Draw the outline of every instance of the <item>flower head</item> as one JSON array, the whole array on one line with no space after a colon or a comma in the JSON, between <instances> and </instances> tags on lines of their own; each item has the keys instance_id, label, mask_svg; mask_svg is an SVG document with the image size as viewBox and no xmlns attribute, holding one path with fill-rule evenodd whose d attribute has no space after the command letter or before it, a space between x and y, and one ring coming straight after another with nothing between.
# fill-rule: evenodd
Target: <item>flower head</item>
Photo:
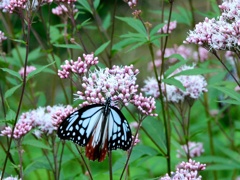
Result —
<instances>
[{"instance_id":1,"label":"flower head","mask_svg":"<svg viewBox=\"0 0 240 180\"><path fill-rule=\"evenodd\" d=\"M199 171L205 170L206 164L200 164L199 162L195 162L195 161L190 159L188 162L183 162L178 165L177 164L177 168L176 172L171 172L171 176L170 177L167 173L164 177L160 178L160 180L177 180L181 179L185 180L200 180L203 178L199 175Z\"/></svg>"},{"instance_id":2,"label":"flower head","mask_svg":"<svg viewBox=\"0 0 240 180\"><path fill-rule=\"evenodd\" d=\"M50 106L44 107L40 107L35 110L32 110L28 112L23 113L20 117L14 129L13 138L18 139L22 137L27 134L27 133L33 129L35 129L34 134L38 137L40 137L43 132L47 134L52 134L54 130L56 130L59 125L63 119L65 119L68 115L74 111L74 109L70 106L56 105L52 107ZM2 130L0 135L2 136L6 136L10 137L12 132L12 127L8 126Z\"/></svg>"},{"instance_id":3,"label":"flower head","mask_svg":"<svg viewBox=\"0 0 240 180\"><path fill-rule=\"evenodd\" d=\"M67 60L65 61L65 65L61 65L62 70L58 70L58 76L61 78L68 78L70 74L71 73L75 73L80 76L84 74L88 71L90 67L97 64L98 62L98 58L93 56L95 55L93 53L91 54L83 54L84 61L81 57L80 58L79 56L77 61L69 60L71 61Z\"/></svg>"},{"instance_id":4,"label":"flower head","mask_svg":"<svg viewBox=\"0 0 240 180\"><path fill-rule=\"evenodd\" d=\"M177 21L173 21L169 23L169 27L168 32L167 32L168 24L166 24L157 32L161 33L160 32L166 33L171 33L177 26Z\"/></svg>"},{"instance_id":5,"label":"flower head","mask_svg":"<svg viewBox=\"0 0 240 180\"><path fill-rule=\"evenodd\" d=\"M205 18L204 22L200 22L200 23L196 25L194 30L189 32L188 36L184 42L185 43L190 43L197 44L206 48L210 50L211 51L212 49L219 50L227 50L234 51L239 49L240 41L240 31L239 27L240 23L240 11L239 0L235 0L231 1L227 0L224 0L222 5L219 6L222 11L222 13L220 17L216 19L214 18L211 19Z\"/></svg>"},{"instance_id":6,"label":"flower head","mask_svg":"<svg viewBox=\"0 0 240 180\"><path fill-rule=\"evenodd\" d=\"M35 68L37 67L31 66L27 66L26 69L26 76L31 72L37 69ZM24 75L24 67L23 67L19 70L19 74L21 75L22 78Z\"/></svg>"},{"instance_id":7,"label":"flower head","mask_svg":"<svg viewBox=\"0 0 240 180\"><path fill-rule=\"evenodd\" d=\"M207 91L206 86L207 86L207 82L206 82L204 77L200 75L180 75L173 78L181 82L182 84L185 89L185 91L173 85L171 85L163 83L161 84L161 88L166 100L170 102L175 102L177 103L184 100L185 98L198 99L202 93ZM145 85L142 89L142 91L149 95L151 95L155 97L159 96L159 92L158 83L155 78L149 78L149 79L145 81ZM171 74L170 77L182 71L183 71L195 68L194 67L184 65Z\"/></svg>"},{"instance_id":8,"label":"flower head","mask_svg":"<svg viewBox=\"0 0 240 180\"><path fill-rule=\"evenodd\" d=\"M101 69L96 69L93 71L89 71L89 73L82 78L83 81L82 86L84 90L85 91L78 91L77 93L78 99L82 99L87 101L83 106L88 104L97 103L104 103L106 98L110 96L113 101L119 100L119 99L126 105L127 105L131 98L133 94L137 92L138 85L136 83L136 75L137 75L139 71L137 70L133 70L133 66L132 65L130 66L123 66L125 67L113 66L110 70L109 68Z\"/></svg>"},{"instance_id":9,"label":"flower head","mask_svg":"<svg viewBox=\"0 0 240 180\"><path fill-rule=\"evenodd\" d=\"M132 8L136 6L138 2L138 0L122 0L125 2L129 5L130 8Z\"/></svg>"},{"instance_id":10,"label":"flower head","mask_svg":"<svg viewBox=\"0 0 240 180\"><path fill-rule=\"evenodd\" d=\"M61 4L57 6L58 7L52 9L52 13L59 16L66 14L70 11L72 11L74 13L78 12L78 9L76 9L74 4L72 3L70 4L65 4L67 5Z\"/></svg>"},{"instance_id":11,"label":"flower head","mask_svg":"<svg viewBox=\"0 0 240 180\"><path fill-rule=\"evenodd\" d=\"M5 40L7 39L7 36L6 38L4 32L0 31L0 43L1 43Z\"/></svg>"},{"instance_id":12,"label":"flower head","mask_svg":"<svg viewBox=\"0 0 240 180\"><path fill-rule=\"evenodd\" d=\"M179 157L186 157L187 152L188 154L188 150L189 148L189 152L190 158L192 158L200 156L204 151L203 147L203 143L197 142L188 142L188 148L187 145L182 145L181 148L182 150L177 150L178 154L177 153L177 157L181 158ZM183 149L184 152L182 152Z\"/></svg>"}]
</instances>

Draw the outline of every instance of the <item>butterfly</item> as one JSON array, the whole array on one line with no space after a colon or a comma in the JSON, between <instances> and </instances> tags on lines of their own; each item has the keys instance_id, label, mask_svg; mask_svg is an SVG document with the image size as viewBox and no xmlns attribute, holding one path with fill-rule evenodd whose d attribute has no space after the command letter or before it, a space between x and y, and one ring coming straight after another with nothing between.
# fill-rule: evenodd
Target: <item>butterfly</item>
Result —
<instances>
[{"instance_id":1,"label":"butterfly","mask_svg":"<svg viewBox=\"0 0 240 180\"><path fill-rule=\"evenodd\" d=\"M104 160L107 152L118 148L126 151L129 149L132 143L132 135L130 127L126 119L122 113L117 107L111 106L111 98L107 98L106 103L104 104L94 104L86 106L76 111L71 114L62 122L58 128L57 133L58 137L63 140L70 140L77 144L81 146L86 146L86 151L85 151L87 158L94 161L94 160L98 159L99 163Z\"/></svg>"}]
</instances>

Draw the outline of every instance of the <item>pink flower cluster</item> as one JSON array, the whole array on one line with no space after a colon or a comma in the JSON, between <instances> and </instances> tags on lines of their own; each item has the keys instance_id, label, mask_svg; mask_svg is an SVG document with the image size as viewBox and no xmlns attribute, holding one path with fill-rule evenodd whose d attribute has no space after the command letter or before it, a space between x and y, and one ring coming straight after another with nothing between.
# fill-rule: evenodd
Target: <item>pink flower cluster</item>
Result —
<instances>
[{"instance_id":1,"label":"pink flower cluster","mask_svg":"<svg viewBox=\"0 0 240 180\"><path fill-rule=\"evenodd\" d=\"M14 129L13 138L18 139L22 137L26 134L33 129L35 129L35 130L34 134L38 137L40 137L42 133L52 134L54 130L56 130L59 125L62 121L64 119L75 110L71 106L55 105L57 106L49 107L51 106L43 107L39 107L38 109L29 111L30 112L23 113L20 117ZM0 135L2 136L6 136L10 137L12 132L12 127L8 126L2 130Z\"/></svg>"},{"instance_id":2,"label":"pink flower cluster","mask_svg":"<svg viewBox=\"0 0 240 180\"><path fill-rule=\"evenodd\" d=\"M124 0L124 2L126 2L129 6L131 8L135 7L137 5L138 1L139 0Z\"/></svg>"},{"instance_id":3,"label":"pink flower cluster","mask_svg":"<svg viewBox=\"0 0 240 180\"><path fill-rule=\"evenodd\" d=\"M26 76L31 72L37 69L33 66L27 66L26 69ZM19 74L21 75L22 78L24 75L24 67L23 67L19 70Z\"/></svg>"},{"instance_id":4,"label":"pink flower cluster","mask_svg":"<svg viewBox=\"0 0 240 180\"><path fill-rule=\"evenodd\" d=\"M167 32L168 24L166 24L157 32L161 33L171 33L177 26L177 21L173 21L169 23L169 27L168 32Z\"/></svg>"},{"instance_id":5,"label":"pink flower cluster","mask_svg":"<svg viewBox=\"0 0 240 180\"><path fill-rule=\"evenodd\" d=\"M7 39L7 36L6 38L4 32L0 31L0 43L1 43L5 40Z\"/></svg>"},{"instance_id":6,"label":"pink flower cluster","mask_svg":"<svg viewBox=\"0 0 240 180\"><path fill-rule=\"evenodd\" d=\"M58 70L58 76L61 78L68 78L70 74L71 73L75 73L80 76L84 74L88 71L90 67L97 64L98 62L98 58L93 56L95 55L93 53L91 54L83 54L84 61L81 57L80 58L79 56L77 61L69 60L71 61L67 60L65 61L65 65L61 65L62 70Z\"/></svg>"},{"instance_id":7,"label":"pink flower cluster","mask_svg":"<svg viewBox=\"0 0 240 180\"><path fill-rule=\"evenodd\" d=\"M140 112L142 112L142 114L152 116L157 116L157 114L153 114L152 112L155 108L156 109L155 103L155 99L152 97L144 97L141 92L138 96L138 94L134 95L131 101L130 102L137 107Z\"/></svg>"},{"instance_id":8,"label":"pink flower cluster","mask_svg":"<svg viewBox=\"0 0 240 180\"><path fill-rule=\"evenodd\" d=\"M176 172L171 172L171 176L170 177L167 173L164 177L160 178L160 180L194 180L200 180L203 178L199 175L199 171L205 170L206 166L206 164L202 164L198 162L194 162L196 161L190 159L189 162L183 162L178 165L177 164L177 168Z\"/></svg>"},{"instance_id":9,"label":"pink flower cluster","mask_svg":"<svg viewBox=\"0 0 240 180\"><path fill-rule=\"evenodd\" d=\"M175 54L179 54L185 59L193 59L193 60L198 62L199 61L205 61L208 57L208 51L204 48L200 47L199 46L198 51L195 51L191 48L183 45L177 46L179 45L174 44L172 48L166 48L164 56L164 58L168 58L168 59L167 63L172 64L176 62L178 60L175 58L170 56ZM156 53L156 58L154 62L156 67L158 68L159 67L162 65L162 51L160 50L159 49ZM151 61L149 64L149 69L152 70L153 68L153 64Z\"/></svg>"},{"instance_id":10,"label":"pink flower cluster","mask_svg":"<svg viewBox=\"0 0 240 180\"><path fill-rule=\"evenodd\" d=\"M0 10L4 11L2 12L7 12L12 13L17 10L20 9L24 9L28 10L30 9L34 10L38 8L37 7L41 6L47 3L50 3L54 0L44 0L40 1L36 0L31 1L29 0L4 0L0 1Z\"/></svg>"},{"instance_id":11,"label":"pink flower cluster","mask_svg":"<svg viewBox=\"0 0 240 180\"><path fill-rule=\"evenodd\" d=\"M10 176L3 179L4 180L22 180L17 178L19 177L17 177Z\"/></svg>"},{"instance_id":12,"label":"pink flower cluster","mask_svg":"<svg viewBox=\"0 0 240 180\"><path fill-rule=\"evenodd\" d=\"M78 13L78 9L75 9L75 5L74 4L70 4L64 5L65 4L61 4L59 5L55 8L52 9L52 13L56 15L60 16L64 14L66 14L70 11L74 13L74 15L77 11Z\"/></svg>"},{"instance_id":13,"label":"pink flower cluster","mask_svg":"<svg viewBox=\"0 0 240 180\"><path fill-rule=\"evenodd\" d=\"M178 158L182 157L186 157L187 152L188 154L188 150L189 148L189 152L190 158L192 158L200 156L204 151L203 147L203 143L197 142L188 142L188 149L186 144L181 146L182 150L177 150L177 156ZM183 150L184 152L181 151Z\"/></svg>"},{"instance_id":14,"label":"pink flower cluster","mask_svg":"<svg viewBox=\"0 0 240 180\"><path fill-rule=\"evenodd\" d=\"M224 0L222 5L219 6L222 11L222 12L221 16L216 19L214 18L211 19L205 18L204 22L200 22L200 23L196 25L194 30L189 32L189 34L184 43L190 43L197 44L206 48L210 50L211 51L212 49L219 50L223 50L238 51L240 43L240 7L239 5L240 1L238 0L234 0L230 1L228 0Z\"/></svg>"},{"instance_id":15,"label":"pink flower cluster","mask_svg":"<svg viewBox=\"0 0 240 180\"><path fill-rule=\"evenodd\" d=\"M165 99L166 100L170 102L174 102L177 103L185 100L185 98L198 99L203 92L207 92L207 83L205 79L202 75L187 75L189 76L183 75L179 75L181 76L176 76L173 78L181 82L185 89L185 91L173 85L171 85L163 83L161 84L162 92L164 93ZM153 78L149 78L149 79L144 81L145 84L141 91L145 92L148 95L155 96L153 97L158 97L160 93L159 92L158 84L157 80ZM195 68L194 67L183 65L185 66L183 66L179 68L168 77L170 77L182 71L183 71Z\"/></svg>"},{"instance_id":16,"label":"pink flower cluster","mask_svg":"<svg viewBox=\"0 0 240 180\"><path fill-rule=\"evenodd\" d=\"M84 90L83 92L77 91L78 99L82 99L87 101L86 104L84 102L82 106L94 103L104 103L106 97L111 97L112 101L116 101L120 99L125 105L128 105L128 103L133 95L137 92L138 85L136 83L136 76L139 72L138 69L134 70L132 65L130 66L123 66L125 67L113 66L111 69L107 68L103 69L99 68L94 71L89 71L89 73L84 76L83 75L82 82L83 80L82 86Z\"/></svg>"}]
</instances>

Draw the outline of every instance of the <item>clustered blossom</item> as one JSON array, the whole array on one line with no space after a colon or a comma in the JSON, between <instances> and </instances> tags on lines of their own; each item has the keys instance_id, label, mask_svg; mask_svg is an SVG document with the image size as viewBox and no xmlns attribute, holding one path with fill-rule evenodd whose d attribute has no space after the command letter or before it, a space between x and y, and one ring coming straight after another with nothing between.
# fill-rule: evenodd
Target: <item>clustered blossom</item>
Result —
<instances>
[{"instance_id":1,"label":"clustered blossom","mask_svg":"<svg viewBox=\"0 0 240 180\"><path fill-rule=\"evenodd\" d=\"M22 180L17 178L19 177L8 176L10 177L3 178L3 180Z\"/></svg>"},{"instance_id":2,"label":"clustered blossom","mask_svg":"<svg viewBox=\"0 0 240 180\"><path fill-rule=\"evenodd\" d=\"M67 6L63 4L58 5L55 9L54 7L52 10L52 13L59 16L65 14L69 12L69 10ZM70 7L69 7L73 13L79 12L77 11L79 10L75 9L75 5L71 4L70 3Z\"/></svg>"},{"instance_id":3,"label":"clustered blossom","mask_svg":"<svg viewBox=\"0 0 240 180\"><path fill-rule=\"evenodd\" d=\"M144 97L141 92L138 96L138 94L134 95L131 101L131 103L135 105L142 114L153 116L157 116L157 114L153 114L152 112L155 108L156 110L155 101L153 97Z\"/></svg>"},{"instance_id":4,"label":"clustered blossom","mask_svg":"<svg viewBox=\"0 0 240 180\"><path fill-rule=\"evenodd\" d=\"M0 43L1 43L5 40L7 39L7 36L6 38L4 32L0 31Z\"/></svg>"},{"instance_id":5,"label":"clustered blossom","mask_svg":"<svg viewBox=\"0 0 240 180\"><path fill-rule=\"evenodd\" d=\"M173 57L169 57L172 55L177 54L181 55L184 59L192 59L196 61L196 62L201 61L201 62L207 59L208 57L208 51L205 49L201 47L198 48L198 51L195 51L191 48L184 45L177 46L179 45L174 44L172 48L166 48L164 55L164 58L168 58L167 63L172 64L176 62L177 60L177 59ZM162 51L160 50L159 49L156 53L156 58L154 62L154 63L157 69L159 67L162 65ZM152 70L153 68L153 64L151 61L149 64L149 69Z\"/></svg>"},{"instance_id":6,"label":"clustered blossom","mask_svg":"<svg viewBox=\"0 0 240 180\"><path fill-rule=\"evenodd\" d=\"M4 0L0 1L0 10L4 11L2 12L7 12L12 13L18 9L28 9L26 10L30 9L34 10L38 8L37 7L41 6L47 3L52 3L53 0L41 0L43 1L35 0L31 0L33 1L27 0Z\"/></svg>"},{"instance_id":7,"label":"clustered blossom","mask_svg":"<svg viewBox=\"0 0 240 180\"><path fill-rule=\"evenodd\" d=\"M75 73L79 75L83 75L84 74L88 71L90 67L97 64L98 62L98 58L93 56L95 55L93 53L91 54L83 54L84 61L81 57L80 58L79 56L77 61L70 60L65 60L65 65L61 65L62 70L58 70L58 76L61 78L68 78L70 74L71 73Z\"/></svg>"},{"instance_id":8,"label":"clustered blossom","mask_svg":"<svg viewBox=\"0 0 240 180\"><path fill-rule=\"evenodd\" d=\"M31 66L27 66L26 69L26 76L31 72L37 69L35 68L37 67ZM22 76L20 77L24 77L24 67L23 67L19 70L19 74Z\"/></svg>"},{"instance_id":9,"label":"clustered blossom","mask_svg":"<svg viewBox=\"0 0 240 180\"><path fill-rule=\"evenodd\" d=\"M160 180L194 180L201 180L203 176L199 175L199 171L205 170L206 166L206 164L202 164L193 160L190 159L189 162L183 162L178 165L177 164L177 168L176 172L171 172L171 176L170 177L167 173L164 177L160 178Z\"/></svg>"},{"instance_id":10,"label":"clustered blossom","mask_svg":"<svg viewBox=\"0 0 240 180\"><path fill-rule=\"evenodd\" d=\"M136 83L136 76L139 72L138 69L134 70L132 65L130 66L123 66L125 67L114 66L110 69L108 68L102 69L100 68L93 71L89 71L87 75L83 76L82 81L83 81L82 86L84 90L85 91L77 91L78 99L82 99L88 101L84 103L83 102L82 106L88 105L88 103L92 104L93 103L104 103L106 98L107 97L111 97L112 101L115 101L120 99L125 105L128 105L128 103L133 95L137 92L138 85Z\"/></svg>"},{"instance_id":11,"label":"clustered blossom","mask_svg":"<svg viewBox=\"0 0 240 180\"><path fill-rule=\"evenodd\" d=\"M200 23L196 25L194 30L189 32L188 36L184 42L185 43L190 43L197 44L206 48L210 50L211 51L212 49L219 50L228 50L232 51L239 50L240 40L240 31L239 27L240 23L240 7L239 5L240 1L238 0L224 0L222 4L218 7L222 10L222 12L221 16L216 19L214 18L211 19L205 18L204 22L200 22Z\"/></svg>"},{"instance_id":12,"label":"clustered blossom","mask_svg":"<svg viewBox=\"0 0 240 180\"><path fill-rule=\"evenodd\" d=\"M204 151L203 147L203 143L197 142L188 142L188 148L187 145L186 144L181 146L182 150L177 150L177 154L178 152L177 156L178 158L182 157L186 157L187 152L188 154L188 150L189 148L189 154L190 158L192 158L200 156ZM184 152L181 151L183 150Z\"/></svg>"},{"instance_id":13,"label":"clustered blossom","mask_svg":"<svg viewBox=\"0 0 240 180\"><path fill-rule=\"evenodd\" d=\"M169 27L168 32L167 32L168 24L166 24L157 32L162 33L160 32L166 33L171 33L177 26L177 21L173 21L169 23Z\"/></svg>"},{"instance_id":14,"label":"clustered blossom","mask_svg":"<svg viewBox=\"0 0 240 180\"><path fill-rule=\"evenodd\" d=\"M52 134L54 130L56 130L59 125L62 121L64 119L75 110L70 106L56 105L52 107L49 106L45 107L39 107L38 109L29 111L30 112L23 113L20 117L14 129L13 138L18 139L22 137L26 134L33 129L35 130L34 134L38 137L40 137L42 133L51 134ZM2 136L6 136L10 137L12 132L12 127L8 126L2 130L0 135Z\"/></svg>"},{"instance_id":15,"label":"clustered blossom","mask_svg":"<svg viewBox=\"0 0 240 180\"><path fill-rule=\"evenodd\" d=\"M186 97L187 98L198 99L203 92L207 92L207 83L205 79L202 75L180 75L173 78L181 82L185 89L185 91L173 85L162 83L161 86L164 97L165 95L165 100L169 101L170 102L176 103L184 101ZM141 91L145 92L148 95L155 96L153 97L157 97L160 95L157 80L153 78L149 78L148 80L145 80L145 84ZM194 68L194 66L188 66L184 65L173 72L169 77L170 77L180 72Z\"/></svg>"},{"instance_id":16,"label":"clustered blossom","mask_svg":"<svg viewBox=\"0 0 240 180\"><path fill-rule=\"evenodd\" d=\"M124 0L124 2L126 2L129 6L131 8L135 7L137 5L138 1L139 0Z\"/></svg>"}]
</instances>

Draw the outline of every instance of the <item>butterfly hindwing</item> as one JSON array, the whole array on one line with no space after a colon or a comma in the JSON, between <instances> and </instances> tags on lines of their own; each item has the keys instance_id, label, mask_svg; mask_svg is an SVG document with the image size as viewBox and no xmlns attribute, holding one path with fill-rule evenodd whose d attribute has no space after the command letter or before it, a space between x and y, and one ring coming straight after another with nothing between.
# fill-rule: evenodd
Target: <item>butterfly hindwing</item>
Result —
<instances>
[{"instance_id":1,"label":"butterfly hindwing","mask_svg":"<svg viewBox=\"0 0 240 180\"><path fill-rule=\"evenodd\" d=\"M123 150L127 150L130 148L132 141L132 137L131 130L128 123L126 119L122 113L118 108L111 106L110 109L109 116L109 120L108 145L108 149L110 150L114 150L118 148L122 149Z\"/></svg>"},{"instance_id":2,"label":"butterfly hindwing","mask_svg":"<svg viewBox=\"0 0 240 180\"><path fill-rule=\"evenodd\" d=\"M77 144L81 146L85 146L88 142L91 134L94 128L94 127L98 121L98 117L102 112L102 108L103 110L104 106L99 104L94 104L82 108L74 112L67 117L61 124L58 129L57 133L60 139L69 140L70 140Z\"/></svg>"}]
</instances>

